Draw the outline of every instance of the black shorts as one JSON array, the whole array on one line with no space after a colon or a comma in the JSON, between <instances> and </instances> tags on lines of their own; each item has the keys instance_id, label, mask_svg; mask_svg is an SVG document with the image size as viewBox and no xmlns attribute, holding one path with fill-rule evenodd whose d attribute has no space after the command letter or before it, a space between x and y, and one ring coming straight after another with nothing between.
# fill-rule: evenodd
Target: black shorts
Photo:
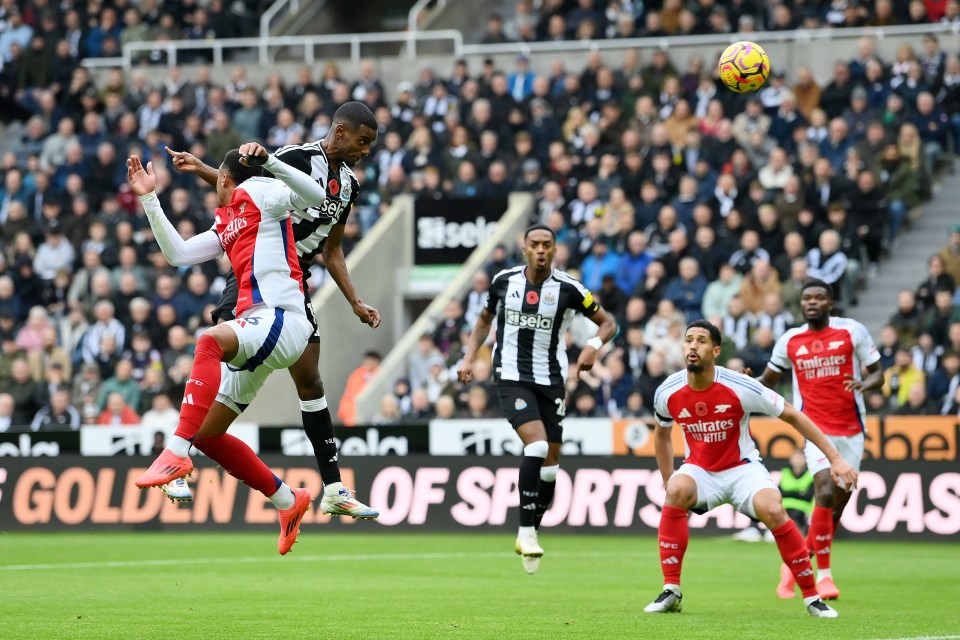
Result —
<instances>
[{"instance_id":1,"label":"black shorts","mask_svg":"<svg viewBox=\"0 0 960 640\"><path fill-rule=\"evenodd\" d=\"M212 312L212 316L214 324L235 319L234 311L238 295L238 286L235 276L231 273L228 278L220 299ZM318 325L309 295L305 293L305 312L313 330L307 344L320 344L320 338ZM309 286L306 277L303 278L303 291L308 292Z\"/></svg>"},{"instance_id":2,"label":"black shorts","mask_svg":"<svg viewBox=\"0 0 960 640\"><path fill-rule=\"evenodd\" d=\"M502 381L497 384L497 392L503 414L515 429L531 421L542 421L545 426L548 443L562 443L562 427L561 422L566 412L564 388L539 385L533 383Z\"/></svg>"}]
</instances>

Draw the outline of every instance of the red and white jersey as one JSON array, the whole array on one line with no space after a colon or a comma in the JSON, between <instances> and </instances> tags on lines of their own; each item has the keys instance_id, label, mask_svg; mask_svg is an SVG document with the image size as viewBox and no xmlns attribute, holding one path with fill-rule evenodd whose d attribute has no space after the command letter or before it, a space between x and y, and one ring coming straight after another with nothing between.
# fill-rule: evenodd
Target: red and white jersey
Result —
<instances>
[{"instance_id":1,"label":"red and white jersey","mask_svg":"<svg viewBox=\"0 0 960 640\"><path fill-rule=\"evenodd\" d=\"M688 384L688 371L681 370L668 377L658 388L654 397L655 418L661 427L670 427L674 422L682 428L686 447L686 462L712 472L722 471L757 459L756 446L749 432L749 417L751 413L759 413L779 418L785 407L785 399L774 391L764 387L752 378L717 365L713 384L703 390L694 390Z\"/></svg>"},{"instance_id":2,"label":"red and white jersey","mask_svg":"<svg viewBox=\"0 0 960 640\"><path fill-rule=\"evenodd\" d=\"M249 308L259 305L282 309L305 316L302 275L293 234L291 216L301 219L310 215L307 211L292 210L290 187L278 179L257 177L246 180L234 190L230 204L216 209L214 231L229 258L238 282L238 295L235 313L238 317Z\"/></svg>"},{"instance_id":3,"label":"red and white jersey","mask_svg":"<svg viewBox=\"0 0 960 640\"><path fill-rule=\"evenodd\" d=\"M788 331L776 342L768 366L775 371L782 373L793 367L793 404L809 417L825 434L839 436L857 435L865 430L865 408L862 393L846 391L843 383L848 375L857 381L862 379L862 368L878 362L880 355L868 331L861 323L849 318L831 317L827 327L819 331L810 330L808 323Z\"/></svg>"}]
</instances>

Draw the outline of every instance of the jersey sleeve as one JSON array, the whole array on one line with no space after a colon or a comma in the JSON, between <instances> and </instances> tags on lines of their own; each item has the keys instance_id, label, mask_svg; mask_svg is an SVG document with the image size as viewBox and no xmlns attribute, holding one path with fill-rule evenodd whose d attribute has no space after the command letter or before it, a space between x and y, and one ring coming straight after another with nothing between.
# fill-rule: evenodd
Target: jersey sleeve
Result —
<instances>
[{"instance_id":1,"label":"jersey sleeve","mask_svg":"<svg viewBox=\"0 0 960 640\"><path fill-rule=\"evenodd\" d=\"M666 390L666 381L657 388L654 397L654 417L658 425L665 428L672 427L674 420L670 412L668 405L669 398L671 397L672 393Z\"/></svg>"},{"instance_id":2,"label":"jersey sleeve","mask_svg":"<svg viewBox=\"0 0 960 640\"><path fill-rule=\"evenodd\" d=\"M770 359L767 366L779 373L783 373L791 368L792 364L788 356L787 348L791 333L787 332L776 341Z\"/></svg>"},{"instance_id":3,"label":"jersey sleeve","mask_svg":"<svg viewBox=\"0 0 960 640\"><path fill-rule=\"evenodd\" d=\"M599 311L600 306L595 299L590 290L577 280L571 278L569 282L572 286L571 303L573 308L587 317L591 317Z\"/></svg>"},{"instance_id":4,"label":"jersey sleeve","mask_svg":"<svg viewBox=\"0 0 960 640\"><path fill-rule=\"evenodd\" d=\"M780 394L773 390L765 387L755 380L745 375L730 371L729 377L725 376L736 393L741 402L745 413L757 413L779 418L785 407L785 399Z\"/></svg>"},{"instance_id":5,"label":"jersey sleeve","mask_svg":"<svg viewBox=\"0 0 960 640\"><path fill-rule=\"evenodd\" d=\"M869 366L878 362L881 357L877 348L873 340L865 326L858 322L854 326L853 334L854 348L856 354L862 366Z\"/></svg>"},{"instance_id":6,"label":"jersey sleeve","mask_svg":"<svg viewBox=\"0 0 960 640\"><path fill-rule=\"evenodd\" d=\"M488 291L484 307L490 314L495 316L497 314L499 305L505 293L507 279L502 277L495 276Z\"/></svg>"}]
</instances>

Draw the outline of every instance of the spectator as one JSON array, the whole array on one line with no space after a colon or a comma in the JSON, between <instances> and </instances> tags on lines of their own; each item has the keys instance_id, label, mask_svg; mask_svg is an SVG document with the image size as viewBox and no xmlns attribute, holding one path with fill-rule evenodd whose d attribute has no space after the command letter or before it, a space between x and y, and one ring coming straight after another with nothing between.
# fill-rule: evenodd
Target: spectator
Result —
<instances>
[{"instance_id":1,"label":"spectator","mask_svg":"<svg viewBox=\"0 0 960 640\"><path fill-rule=\"evenodd\" d=\"M896 351L894 365L884 372L884 379L883 392L895 409L907 404L911 388L916 382L921 386L925 385L926 379L925 373L914 365L910 352L906 349L901 347Z\"/></svg>"},{"instance_id":2,"label":"spectator","mask_svg":"<svg viewBox=\"0 0 960 640\"><path fill-rule=\"evenodd\" d=\"M921 381L917 381L910 384L907 395L906 402L895 410L893 414L900 415L918 416L933 415L940 415L939 407L928 398L925 383Z\"/></svg>"},{"instance_id":3,"label":"spectator","mask_svg":"<svg viewBox=\"0 0 960 640\"><path fill-rule=\"evenodd\" d=\"M104 380L97 397L97 402L101 409L106 408L108 397L113 393L120 393L125 403L131 407L135 407L139 405L141 390L139 384L133 376L133 363L128 359L120 359L116 364L114 375Z\"/></svg>"},{"instance_id":4,"label":"spectator","mask_svg":"<svg viewBox=\"0 0 960 640\"><path fill-rule=\"evenodd\" d=\"M31 378L29 365L25 359L20 358L13 361L10 369L11 383L6 389L13 399L15 405L12 417L13 424L17 426L25 426L30 425L33 418L42 406L41 400L42 394L42 387Z\"/></svg>"},{"instance_id":5,"label":"spectator","mask_svg":"<svg viewBox=\"0 0 960 640\"><path fill-rule=\"evenodd\" d=\"M70 429L75 430L79 429L81 422L80 412L70 403L70 393L68 389L64 388L56 391L51 395L49 403L40 409L34 417L31 426L31 431L53 431Z\"/></svg>"},{"instance_id":6,"label":"spectator","mask_svg":"<svg viewBox=\"0 0 960 640\"><path fill-rule=\"evenodd\" d=\"M895 330L899 344L903 349L908 349L916 343L919 333L919 328L922 321L922 315L917 306L914 293L904 289L898 294L897 303L897 310L888 321L888 325Z\"/></svg>"},{"instance_id":7,"label":"spectator","mask_svg":"<svg viewBox=\"0 0 960 640\"><path fill-rule=\"evenodd\" d=\"M945 266L943 258L940 254L934 254L928 260L928 277L918 285L915 295L917 303L921 309L926 310L932 308L936 292L943 290L950 291L952 296L955 286L953 278L945 272Z\"/></svg>"},{"instance_id":8,"label":"spectator","mask_svg":"<svg viewBox=\"0 0 960 640\"><path fill-rule=\"evenodd\" d=\"M952 352L946 352L943 357L940 364L932 375L928 377L927 388L928 397L938 408L938 412L945 415L949 410L950 405L960 389L960 354Z\"/></svg>"},{"instance_id":9,"label":"spectator","mask_svg":"<svg viewBox=\"0 0 960 640\"><path fill-rule=\"evenodd\" d=\"M347 380L346 386L338 412L338 416L345 426L354 426L356 422L356 399L379 369L382 358L377 351L368 351L364 355L361 365L351 373ZM395 400L393 405L396 409L396 418L399 419L399 408ZM390 411L384 419L392 419L394 414ZM381 409L385 408L381 404Z\"/></svg>"},{"instance_id":10,"label":"spectator","mask_svg":"<svg viewBox=\"0 0 960 640\"><path fill-rule=\"evenodd\" d=\"M98 417L97 424L105 426L132 426L140 424L140 418L126 401L123 394L119 392L113 392L106 398L105 407Z\"/></svg>"},{"instance_id":11,"label":"spectator","mask_svg":"<svg viewBox=\"0 0 960 640\"><path fill-rule=\"evenodd\" d=\"M939 254L944 262L944 270L953 280L955 284L960 283L960 224L950 226L948 244L940 250ZM2 291L0 291L0 301L3 298Z\"/></svg>"},{"instance_id":12,"label":"spectator","mask_svg":"<svg viewBox=\"0 0 960 640\"><path fill-rule=\"evenodd\" d=\"M72 362L67 352L57 343L57 330L52 326L47 326L41 330L41 341L40 348L28 353L27 358L33 380L39 382L43 380L45 372L52 366L57 365L61 367L67 380L72 380Z\"/></svg>"},{"instance_id":13,"label":"spectator","mask_svg":"<svg viewBox=\"0 0 960 640\"><path fill-rule=\"evenodd\" d=\"M673 302L677 309L685 314L687 323L702 318L701 309L708 284L707 280L700 272L699 264L693 257L685 257L680 260L679 267L679 274L669 282L664 292L664 298Z\"/></svg>"},{"instance_id":14,"label":"spectator","mask_svg":"<svg viewBox=\"0 0 960 640\"><path fill-rule=\"evenodd\" d=\"M839 287L846 271L848 258L841 248L841 237L835 230L826 230L820 236L819 246L810 250L807 255L809 277L822 280L835 287Z\"/></svg>"},{"instance_id":15,"label":"spectator","mask_svg":"<svg viewBox=\"0 0 960 640\"><path fill-rule=\"evenodd\" d=\"M951 325L960 321L960 307L953 304L953 291L940 289L934 293L934 304L926 311L922 329L931 335L936 345L945 345L948 340L948 332Z\"/></svg>"},{"instance_id":16,"label":"spectator","mask_svg":"<svg viewBox=\"0 0 960 640\"><path fill-rule=\"evenodd\" d=\"M8 393L0 393L0 433L12 431L16 425L13 420L13 416L15 409L15 402L12 396Z\"/></svg>"}]
</instances>

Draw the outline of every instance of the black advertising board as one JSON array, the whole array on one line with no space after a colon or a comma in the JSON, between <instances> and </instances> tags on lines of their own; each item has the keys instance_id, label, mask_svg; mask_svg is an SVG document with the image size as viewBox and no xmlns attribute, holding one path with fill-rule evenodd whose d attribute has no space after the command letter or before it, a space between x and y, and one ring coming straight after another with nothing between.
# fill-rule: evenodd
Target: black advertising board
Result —
<instances>
[{"instance_id":1,"label":"black advertising board","mask_svg":"<svg viewBox=\"0 0 960 640\"><path fill-rule=\"evenodd\" d=\"M499 220L507 208L507 198L474 197L416 201L414 208L414 265L448 265L464 263L473 251L493 233Z\"/></svg>"},{"instance_id":2,"label":"black advertising board","mask_svg":"<svg viewBox=\"0 0 960 640\"><path fill-rule=\"evenodd\" d=\"M96 530L161 530L176 529L266 531L276 527L276 512L269 502L205 460L198 461L192 503L180 506L167 501L158 490L140 491L132 482L150 463L149 457L96 457L64 456L53 458L0 458L0 531L53 531L79 527ZM359 457L344 461L343 482L382 514L377 522L356 522L351 519L332 519L312 509L303 521L305 530L312 526L387 532L393 530L438 532L516 530L517 464L513 459L409 455L405 457ZM960 476L954 462L873 462L862 472L857 493L843 516L843 528L861 539L955 540L960 532ZM583 456L560 469L554 505L544 518L544 526L570 533L655 534L664 493L654 459ZM293 486L307 486L317 497L321 482L312 457L264 456L264 460L283 479ZM746 525L747 518L725 505L702 516L691 515L690 528L707 533L728 534Z\"/></svg>"}]
</instances>

